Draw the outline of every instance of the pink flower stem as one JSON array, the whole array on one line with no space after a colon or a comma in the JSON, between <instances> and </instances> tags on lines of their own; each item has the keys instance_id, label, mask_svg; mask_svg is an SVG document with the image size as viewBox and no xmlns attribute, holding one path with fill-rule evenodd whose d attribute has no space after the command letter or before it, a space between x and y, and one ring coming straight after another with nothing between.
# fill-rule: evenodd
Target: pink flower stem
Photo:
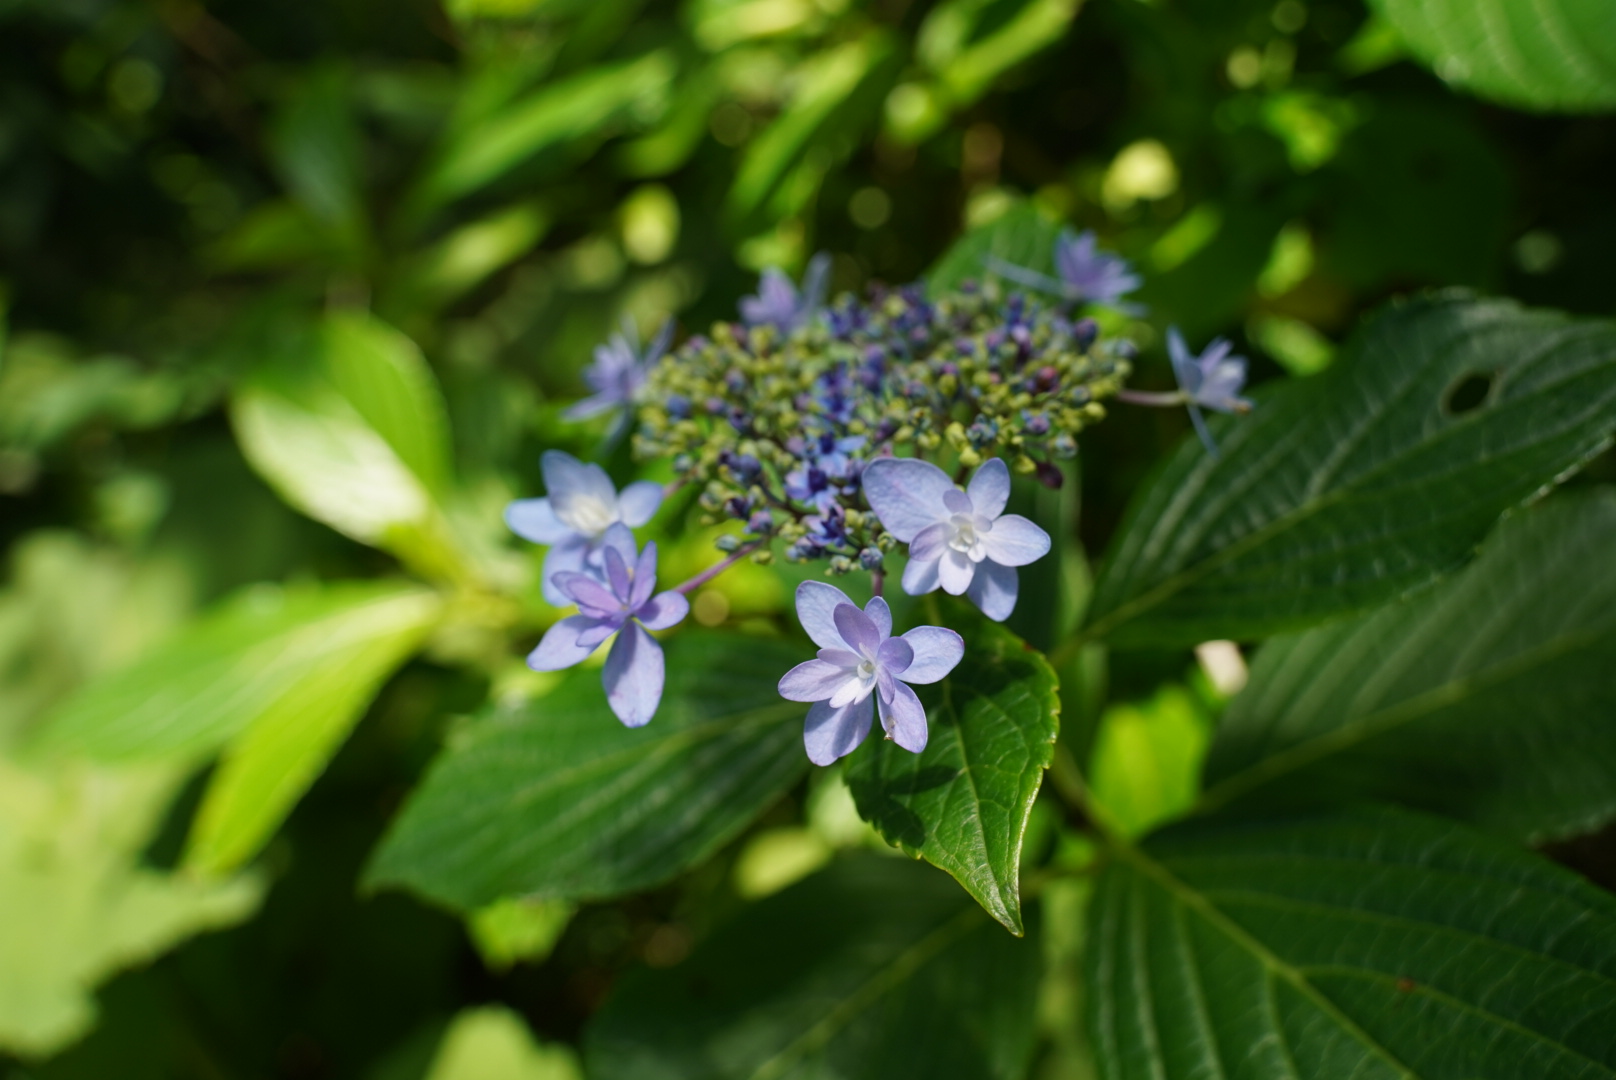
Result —
<instances>
[{"instance_id":1,"label":"pink flower stem","mask_svg":"<svg viewBox=\"0 0 1616 1080\"><path fill-rule=\"evenodd\" d=\"M882 592L884 579L884 573L880 570L871 571L872 595L876 597L882 596Z\"/></svg>"},{"instance_id":2,"label":"pink flower stem","mask_svg":"<svg viewBox=\"0 0 1616 1080\"><path fill-rule=\"evenodd\" d=\"M684 594L688 594L714 578L762 545L765 541L759 540L740 548L725 559L678 585L671 590Z\"/></svg>"},{"instance_id":3,"label":"pink flower stem","mask_svg":"<svg viewBox=\"0 0 1616 1080\"><path fill-rule=\"evenodd\" d=\"M1163 392L1134 391L1125 389L1118 391L1115 395L1116 400L1133 404L1157 407L1174 407L1184 405L1187 399L1182 391Z\"/></svg>"}]
</instances>

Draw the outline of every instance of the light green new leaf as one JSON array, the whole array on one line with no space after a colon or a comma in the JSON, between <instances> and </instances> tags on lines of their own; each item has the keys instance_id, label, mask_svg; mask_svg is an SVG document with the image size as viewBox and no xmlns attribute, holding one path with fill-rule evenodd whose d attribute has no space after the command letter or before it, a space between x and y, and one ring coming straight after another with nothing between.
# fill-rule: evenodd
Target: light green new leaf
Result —
<instances>
[{"instance_id":1,"label":"light green new leaf","mask_svg":"<svg viewBox=\"0 0 1616 1080\"><path fill-rule=\"evenodd\" d=\"M1192 809L1199 791L1199 773L1211 733L1211 720L1195 697L1182 686L1163 686L1151 700L1140 705L1118 704L1107 709L1100 722L1089 767L1090 799L1112 830L1132 838Z\"/></svg>"},{"instance_id":2,"label":"light green new leaf","mask_svg":"<svg viewBox=\"0 0 1616 1080\"><path fill-rule=\"evenodd\" d=\"M896 52L889 34L874 30L860 38L821 53L806 61L795 77L795 89L779 116L748 145L728 196L729 212L737 219L745 219L757 212L804 160L812 147L823 146L828 156L817 166L820 173L830 166L831 160L850 152L858 132L854 128L875 117L880 100L875 85L889 71ZM867 115L854 116L861 102L868 104ZM838 141L834 147L827 140Z\"/></svg>"},{"instance_id":3,"label":"light green new leaf","mask_svg":"<svg viewBox=\"0 0 1616 1080\"><path fill-rule=\"evenodd\" d=\"M1356 337L1330 371L1258 390L1253 414L1213 420L1220 459L1189 438L1136 498L1100 572L1085 634L1119 643L1191 644L1210 639L1247 640L1301 628L1409 593L1466 560L1502 513L1539 495L1609 443L1616 420L1616 325L1448 293L1390 307Z\"/></svg>"},{"instance_id":4,"label":"light green new leaf","mask_svg":"<svg viewBox=\"0 0 1616 1080\"><path fill-rule=\"evenodd\" d=\"M605 137L634 115L660 106L677 71L673 56L663 50L618 63L596 65L562 81L549 84L460 130L410 201L419 214L488 185L524 163L547 151Z\"/></svg>"},{"instance_id":5,"label":"light green new leaf","mask_svg":"<svg viewBox=\"0 0 1616 1080\"><path fill-rule=\"evenodd\" d=\"M1616 1075L1616 899L1546 860L1447 822L1393 810L1372 808L1327 816L1251 823L1205 821L1173 828L1138 849L1121 848L1095 885L1087 933L1088 1015L1101 1080L1186 1080L1228 1076L1252 1080L1608 1080Z\"/></svg>"},{"instance_id":6,"label":"light green new leaf","mask_svg":"<svg viewBox=\"0 0 1616 1080\"><path fill-rule=\"evenodd\" d=\"M587 1073L597 1080L887 1080L893 1076L1013 1080L1024 1076L1032 1050L1040 948L1035 940L1019 941L1004 934L943 877L906 861L867 855L851 857L749 908L672 970L636 972L624 980L585 1033Z\"/></svg>"},{"instance_id":7,"label":"light green new leaf","mask_svg":"<svg viewBox=\"0 0 1616 1080\"><path fill-rule=\"evenodd\" d=\"M148 761L203 758L287 703L303 700L304 685L334 686L335 672L369 685L403 660L439 608L438 594L415 585L377 582L298 589L251 588L130 666L94 682L65 701L48 719L31 749L39 753L82 756L105 761Z\"/></svg>"},{"instance_id":8,"label":"light green new leaf","mask_svg":"<svg viewBox=\"0 0 1616 1080\"><path fill-rule=\"evenodd\" d=\"M430 369L410 340L379 321L360 314L334 314L323 323L311 357L286 357L263 367L239 387L232 400L232 421L244 456L290 505L357 540L390 550L417 570L434 578L464 578L466 560L445 521L439 500L451 472L447 410Z\"/></svg>"},{"instance_id":9,"label":"light green new leaf","mask_svg":"<svg viewBox=\"0 0 1616 1080\"><path fill-rule=\"evenodd\" d=\"M425 1080L583 1080L574 1050L564 1045L541 1045L536 1042L521 1016L506 1007L494 1005L462 1010L445 1033Z\"/></svg>"},{"instance_id":10,"label":"light green new leaf","mask_svg":"<svg viewBox=\"0 0 1616 1080\"><path fill-rule=\"evenodd\" d=\"M1060 228L1032 204L1023 201L989 224L973 229L955 242L937 262L926 278L928 288L933 294L956 288L966 280L980 281L989 275L988 256L993 256L1008 263L1045 273L1051 272L1054 247Z\"/></svg>"},{"instance_id":11,"label":"light green new leaf","mask_svg":"<svg viewBox=\"0 0 1616 1080\"><path fill-rule=\"evenodd\" d=\"M951 105L967 105L978 99L999 75L1031 55L1059 43L1076 15L1082 0L1024 0L1006 17L994 9L1001 6L977 0L950 0L933 8L919 30L916 49L918 59L937 75L948 91ZM979 37L976 30L991 17L992 29Z\"/></svg>"},{"instance_id":12,"label":"light green new leaf","mask_svg":"<svg viewBox=\"0 0 1616 1080\"><path fill-rule=\"evenodd\" d=\"M1514 0L1372 0L1371 6L1394 27L1410 51L1452 85L1488 99L1525 109L1566 112L1592 112L1616 109L1616 12L1606 0L1534 0L1531 4Z\"/></svg>"},{"instance_id":13,"label":"light green new leaf","mask_svg":"<svg viewBox=\"0 0 1616 1080\"><path fill-rule=\"evenodd\" d=\"M1382 608L1361 618L1274 640L1257 653L1250 681L1225 715L1208 762L1206 805L1255 800L1291 804L1372 797L1395 800L1535 841L1592 830L1616 814L1616 561L1616 491L1561 496L1502 524L1476 561L1459 575L1411 601Z\"/></svg>"},{"instance_id":14,"label":"light green new leaf","mask_svg":"<svg viewBox=\"0 0 1616 1080\"><path fill-rule=\"evenodd\" d=\"M0 1048L34 1057L53 1053L86 1032L95 1021L94 986L118 969L147 961L194 933L236 923L255 910L263 884L253 877L205 882L142 868L140 858L184 774L170 765L109 767L69 765L24 770L0 758L0 973Z\"/></svg>"},{"instance_id":15,"label":"light green new leaf","mask_svg":"<svg viewBox=\"0 0 1616 1080\"><path fill-rule=\"evenodd\" d=\"M942 683L918 688L931 728L927 748L916 755L880 738L870 738L848 762L846 776L860 814L890 842L952 874L985 909L1018 936L1023 930L1020 905L1020 856L1027 823L1060 728L1056 677L1041 655L986 618L951 618L947 624L960 628L968 646L962 662Z\"/></svg>"},{"instance_id":16,"label":"light green new leaf","mask_svg":"<svg viewBox=\"0 0 1616 1080\"><path fill-rule=\"evenodd\" d=\"M584 900L620 895L659 884L710 855L802 777L808 765L802 746L802 707L779 698L776 682L801 658L799 649L774 640L683 632L665 644L667 684L657 715L646 728L627 729L610 712L597 669L577 670L549 696L492 710L453 741L395 820L367 876L372 885L402 885L461 909L475 909L511 895L537 900Z\"/></svg>"}]
</instances>

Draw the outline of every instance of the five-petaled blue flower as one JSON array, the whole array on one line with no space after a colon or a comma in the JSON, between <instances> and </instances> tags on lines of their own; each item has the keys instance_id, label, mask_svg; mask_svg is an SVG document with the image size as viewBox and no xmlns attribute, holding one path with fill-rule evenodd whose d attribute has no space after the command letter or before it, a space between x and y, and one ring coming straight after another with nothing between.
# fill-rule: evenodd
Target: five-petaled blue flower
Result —
<instances>
[{"instance_id":1,"label":"five-petaled blue flower","mask_svg":"<svg viewBox=\"0 0 1616 1080\"><path fill-rule=\"evenodd\" d=\"M663 493L661 485L648 481L632 482L619 493L601 466L584 463L561 451L547 451L540 457L548 497L514 501L506 509L505 520L516 534L534 543L553 545L545 557L542 572L544 597L551 603L560 607L572 602L554 581L559 573L586 572L604 581L603 549L607 532L615 523L637 528L650 520L661 504Z\"/></svg>"},{"instance_id":2,"label":"five-petaled blue flower","mask_svg":"<svg viewBox=\"0 0 1616 1080\"><path fill-rule=\"evenodd\" d=\"M757 295L744 297L739 304L743 320L750 326L772 325L783 333L790 333L805 323L823 306L827 292L830 261L829 255L822 253L811 258L805 273L801 292L782 271L772 267L762 272Z\"/></svg>"},{"instance_id":3,"label":"five-petaled blue flower","mask_svg":"<svg viewBox=\"0 0 1616 1080\"><path fill-rule=\"evenodd\" d=\"M904 592L917 596L941 587L951 595L967 594L982 612L997 622L1011 615L1017 599L1018 577L1015 568L1035 561L1051 549L1050 535L1024 516L1002 513L1011 491L1008 467L998 457L983 463L962 492L937 465L914 458L882 458L868 465L863 474L863 486L870 505L886 530L909 546L909 561L903 576Z\"/></svg>"},{"instance_id":4,"label":"five-petaled blue flower","mask_svg":"<svg viewBox=\"0 0 1616 1080\"><path fill-rule=\"evenodd\" d=\"M594 393L564 410L563 417L574 420L586 419L611 410L630 407L645 382L650 368L663 354L671 341L674 325L672 318L667 319L651 342L640 353L637 333L631 320L625 317L622 331L594 350L594 362L583 372L583 377Z\"/></svg>"},{"instance_id":5,"label":"five-petaled blue flower","mask_svg":"<svg viewBox=\"0 0 1616 1080\"><path fill-rule=\"evenodd\" d=\"M1246 359L1229 355L1232 345L1223 338L1213 339L1199 356L1191 353L1176 327L1170 327L1167 336L1170 361L1196 430L1210 454L1216 457L1218 452L1200 411L1202 407L1224 413L1247 413L1253 408L1253 402L1238 396L1247 378Z\"/></svg>"},{"instance_id":6,"label":"five-petaled blue flower","mask_svg":"<svg viewBox=\"0 0 1616 1080\"><path fill-rule=\"evenodd\" d=\"M673 590L654 595L658 553L652 541L637 555L633 535L619 522L606 530L603 547L605 582L580 572L560 572L552 579L559 590L580 609L578 614L566 617L551 627L526 661L533 670L556 671L582 662L610 635L617 634L604 666L602 678L610 708L625 725L636 728L647 723L656 712L665 684L663 649L646 631L670 628L683 620L690 608L685 596Z\"/></svg>"},{"instance_id":7,"label":"five-petaled blue flower","mask_svg":"<svg viewBox=\"0 0 1616 1080\"><path fill-rule=\"evenodd\" d=\"M891 610L883 599L875 596L862 611L840 590L823 582L806 581L797 588L796 601L800 622L819 649L817 657L794 668L779 681L779 693L788 700L812 703L805 723L804 740L809 759L819 765L828 765L853 751L867 737L877 703L884 731L900 746L916 754L926 748L928 733L926 712L910 685L939 682L958 664L964 653L964 641L956 631L925 625L893 638Z\"/></svg>"}]
</instances>

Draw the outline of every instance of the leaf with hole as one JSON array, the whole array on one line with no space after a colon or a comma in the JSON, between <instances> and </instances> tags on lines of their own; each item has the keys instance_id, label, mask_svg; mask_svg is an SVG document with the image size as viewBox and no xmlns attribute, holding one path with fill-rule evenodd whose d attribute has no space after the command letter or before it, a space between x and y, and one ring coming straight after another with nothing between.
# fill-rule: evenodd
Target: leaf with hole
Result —
<instances>
[{"instance_id":1,"label":"leaf with hole","mask_svg":"<svg viewBox=\"0 0 1616 1080\"><path fill-rule=\"evenodd\" d=\"M801 744L800 707L778 697L777 679L800 658L796 648L774 641L685 631L666 642L667 685L657 715L644 729L625 728L608 709L598 669L576 670L550 695L491 710L456 736L412 796L381 845L367 877L373 885L399 885L467 911L511 895L541 900L582 900L616 896L657 885L710 856L802 777L808 766Z\"/></svg>"},{"instance_id":2,"label":"leaf with hole","mask_svg":"<svg viewBox=\"0 0 1616 1080\"><path fill-rule=\"evenodd\" d=\"M884 1080L897 1076L1015 1080L1025 1075L1033 1047L1039 948L1037 941L1011 939L943 877L903 860L853 856L748 909L702 944L691 958L671 970L637 972L624 979L585 1033L587 1073L598 1080L803 1080L832 1076L845 1080Z\"/></svg>"},{"instance_id":3,"label":"leaf with hole","mask_svg":"<svg viewBox=\"0 0 1616 1080\"><path fill-rule=\"evenodd\" d=\"M1098 880L1087 918L1088 1020L1101 1080L1182 1080L1227 1076L1258 1080L1542 1080L1605 1080L1616 1075L1616 898L1537 856L1446 821L1379 807L1330 815L1244 823L1207 820L1175 827L1137 848L1121 847Z\"/></svg>"},{"instance_id":4,"label":"leaf with hole","mask_svg":"<svg viewBox=\"0 0 1616 1080\"><path fill-rule=\"evenodd\" d=\"M948 872L999 921L1016 934L1021 934L1020 858L1028 821L1060 728L1056 677L1043 657L1001 627L955 604L947 624L960 630L967 643L964 659L943 682L918 689L930 723L929 741L924 751L916 755L887 740L872 737L849 760L845 774L859 811L891 844Z\"/></svg>"},{"instance_id":5,"label":"leaf with hole","mask_svg":"<svg viewBox=\"0 0 1616 1080\"><path fill-rule=\"evenodd\" d=\"M1394 27L1411 52L1449 84L1494 101L1524 109L1563 112L1595 112L1616 109L1616 14L1606 0L1538 0L1532 3L1479 3L1474 0L1372 0L1371 6Z\"/></svg>"},{"instance_id":6,"label":"leaf with hole","mask_svg":"<svg viewBox=\"0 0 1616 1080\"><path fill-rule=\"evenodd\" d=\"M1256 803L1290 805L1378 797L1465 819L1531 841L1589 831L1616 815L1616 586L1616 490L1558 496L1502 524L1472 565L1427 593L1362 617L1271 641L1256 656L1249 684L1231 705L1220 726L1206 769L1205 804Z\"/></svg>"},{"instance_id":7,"label":"leaf with hole","mask_svg":"<svg viewBox=\"0 0 1616 1080\"><path fill-rule=\"evenodd\" d=\"M1326 373L1258 388L1254 413L1212 421L1222 456L1214 459L1195 439L1186 440L1137 496L1102 568L1084 634L1122 644L1190 644L1220 638L1247 640L1298 629L1409 593L1464 562L1502 513L1543 493L1609 444L1616 421L1616 325L1523 309L1512 303L1448 293L1394 306L1370 322ZM1477 375L1489 384L1478 406L1459 412L1476 398L1467 383Z\"/></svg>"}]
</instances>

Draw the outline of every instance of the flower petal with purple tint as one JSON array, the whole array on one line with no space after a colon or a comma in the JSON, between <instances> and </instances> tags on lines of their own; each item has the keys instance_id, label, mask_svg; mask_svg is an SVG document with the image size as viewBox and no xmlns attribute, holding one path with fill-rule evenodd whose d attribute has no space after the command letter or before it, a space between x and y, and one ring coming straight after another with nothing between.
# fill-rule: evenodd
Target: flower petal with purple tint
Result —
<instances>
[{"instance_id":1,"label":"flower petal with purple tint","mask_svg":"<svg viewBox=\"0 0 1616 1080\"><path fill-rule=\"evenodd\" d=\"M862 484L869 503L882 525L900 541L907 543L923 530L947 518L948 513L943 501L947 492L957 490L944 472L931 463L911 458L882 458L873 462L863 471Z\"/></svg>"},{"instance_id":2,"label":"flower petal with purple tint","mask_svg":"<svg viewBox=\"0 0 1616 1080\"><path fill-rule=\"evenodd\" d=\"M1025 517L1011 514L1001 516L992 523L992 528L982 536L988 559L1003 566L1016 567L1026 565L1046 555L1051 550L1051 539L1047 532Z\"/></svg>"},{"instance_id":3,"label":"flower petal with purple tint","mask_svg":"<svg viewBox=\"0 0 1616 1080\"><path fill-rule=\"evenodd\" d=\"M912 661L901 674L903 681L913 684L930 684L941 680L961 661L964 651L964 640L957 632L943 627L921 626L908 631L899 639L909 644L912 650Z\"/></svg>"},{"instance_id":4,"label":"flower petal with purple tint","mask_svg":"<svg viewBox=\"0 0 1616 1080\"><path fill-rule=\"evenodd\" d=\"M978 568L967 594L969 598L989 619L1002 622L1013 612L1018 594L1019 583L1016 569L985 560Z\"/></svg>"},{"instance_id":5,"label":"flower petal with purple tint","mask_svg":"<svg viewBox=\"0 0 1616 1080\"><path fill-rule=\"evenodd\" d=\"M548 498L533 498L514 501L507 506L504 516L508 527L520 537L534 543L548 545L563 541L573 532L555 516Z\"/></svg>"},{"instance_id":6,"label":"flower petal with purple tint","mask_svg":"<svg viewBox=\"0 0 1616 1080\"><path fill-rule=\"evenodd\" d=\"M823 701L813 704L808 712L804 728L804 741L808 758L816 765L827 766L856 749L868 734L872 726L875 703L869 698L839 708L833 708Z\"/></svg>"},{"instance_id":7,"label":"flower petal with purple tint","mask_svg":"<svg viewBox=\"0 0 1616 1080\"><path fill-rule=\"evenodd\" d=\"M826 583L817 581L805 581L798 586L796 593L796 604L799 620L811 640L821 648L842 649L847 646L836 626L834 615L836 608L841 605L852 605L851 601L844 592Z\"/></svg>"},{"instance_id":8,"label":"flower petal with purple tint","mask_svg":"<svg viewBox=\"0 0 1616 1080\"><path fill-rule=\"evenodd\" d=\"M636 609L635 616L644 626L651 630L661 630L670 628L680 622L688 615L690 608L689 602L683 594L672 591L666 591L654 596Z\"/></svg>"},{"instance_id":9,"label":"flower petal with purple tint","mask_svg":"<svg viewBox=\"0 0 1616 1080\"><path fill-rule=\"evenodd\" d=\"M788 700L800 702L813 702L829 700L848 680L849 668L820 659L813 659L798 665L790 670L780 680L777 688L780 695Z\"/></svg>"},{"instance_id":10,"label":"flower petal with purple tint","mask_svg":"<svg viewBox=\"0 0 1616 1080\"><path fill-rule=\"evenodd\" d=\"M574 615L563 619L552 626L527 658L527 665L535 671L556 671L572 666L588 658L594 650L615 628L611 620L603 620L584 615ZM581 637L603 627L607 628L606 634L598 637L590 636L588 645L579 641Z\"/></svg>"},{"instance_id":11,"label":"flower petal with purple tint","mask_svg":"<svg viewBox=\"0 0 1616 1080\"><path fill-rule=\"evenodd\" d=\"M881 701L880 706L883 726L895 743L904 749L918 754L925 749L928 741L927 717L923 707L914 691L906 683L898 682L891 702Z\"/></svg>"},{"instance_id":12,"label":"flower petal with purple tint","mask_svg":"<svg viewBox=\"0 0 1616 1080\"><path fill-rule=\"evenodd\" d=\"M624 627L614 643L605 663L602 676L608 702L614 713L627 727L641 727L652 719L660 702L665 683L664 655L660 646L638 623L630 621Z\"/></svg>"}]
</instances>

